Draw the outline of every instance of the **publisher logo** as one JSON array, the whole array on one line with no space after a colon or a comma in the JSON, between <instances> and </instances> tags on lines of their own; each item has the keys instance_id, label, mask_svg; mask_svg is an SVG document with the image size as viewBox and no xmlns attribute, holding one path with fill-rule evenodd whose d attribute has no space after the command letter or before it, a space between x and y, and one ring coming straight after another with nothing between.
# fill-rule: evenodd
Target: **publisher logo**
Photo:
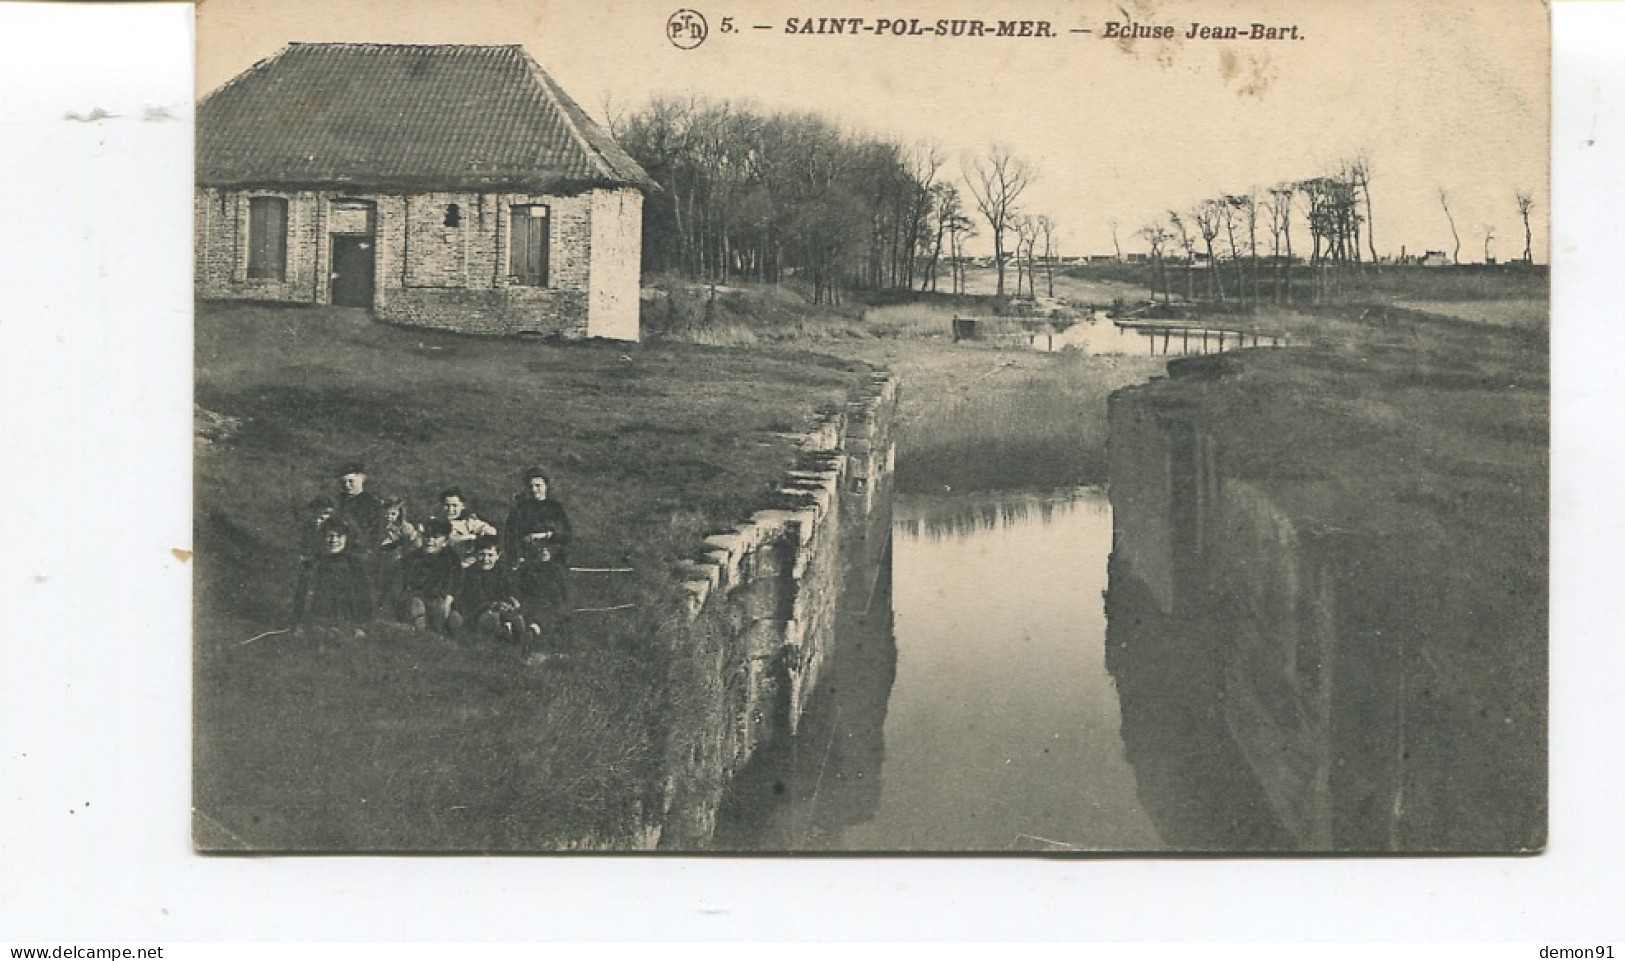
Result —
<instances>
[{"instance_id":1,"label":"publisher logo","mask_svg":"<svg viewBox=\"0 0 1625 961\"><path fill-rule=\"evenodd\" d=\"M666 34L671 43L681 49L692 49L703 43L708 34L708 25L703 15L696 11L684 8L677 11L669 17L666 26Z\"/></svg>"}]
</instances>

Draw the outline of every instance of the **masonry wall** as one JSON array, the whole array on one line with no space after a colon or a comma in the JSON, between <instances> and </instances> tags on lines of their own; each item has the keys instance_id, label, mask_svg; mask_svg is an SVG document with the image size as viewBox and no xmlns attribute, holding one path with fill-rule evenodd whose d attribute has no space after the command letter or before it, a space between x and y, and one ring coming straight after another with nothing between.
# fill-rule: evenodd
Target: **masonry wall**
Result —
<instances>
[{"instance_id":1,"label":"masonry wall","mask_svg":"<svg viewBox=\"0 0 1625 961\"><path fill-rule=\"evenodd\" d=\"M1437 532L1413 531L1382 516L1366 517L1345 530L1304 522L1280 482L1233 476L1224 456L1230 433L1250 428L1177 396L1178 371L1171 379L1120 391L1110 398L1110 473L1114 531L1111 581L1108 592L1108 662L1119 679L1160 658L1177 663L1176 682L1189 688L1181 702L1208 706L1297 849L1353 851L1499 851L1537 847L1544 830L1543 745L1528 680L1505 670L1535 631L1505 622L1517 605L1457 571L1459 547ZM1175 745L1188 734L1139 738L1146 745ZM1134 701L1125 694L1125 737L1131 741ZM1138 770L1168 765L1164 758L1136 764Z\"/></svg>"},{"instance_id":2,"label":"masonry wall","mask_svg":"<svg viewBox=\"0 0 1625 961\"><path fill-rule=\"evenodd\" d=\"M599 336L633 340L638 338L637 309L638 266L641 254L641 194L633 189L597 189L569 196L527 193L428 192L407 195L369 192L199 189L195 193L196 254L195 284L202 298L321 304L331 303L331 242L337 202L358 201L374 204L374 314L380 319L399 324L499 335L529 333L570 337ZM509 276L509 208L515 204L547 204L550 222L548 286L515 284ZM283 281L247 278L250 199L275 196L288 200L288 258ZM456 205L456 218L448 218L449 206Z\"/></svg>"},{"instance_id":3,"label":"masonry wall","mask_svg":"<svg viewBox=\"0 0 1625 961\"><path fill-rule=\"evenodd\" d=\"M660 819L660 845L681 851L706 847L714 836L717 815L730 782L769 743L795 735L834 646L841 591L854 565L873 564L879 554L869 549L890 531L872 531L870 522L889 520L890 478L895 456L890 434L897 403L897 383L887 376L877 374L866 396L828 418L800 440L801 459L778 493L784 506L761 510L737 529L707 538L701 555L683 568L685 605L680 620L669 625L661 642L673 648L676 729L668 734L668 778Z\"/></svg>"}]
</instances>

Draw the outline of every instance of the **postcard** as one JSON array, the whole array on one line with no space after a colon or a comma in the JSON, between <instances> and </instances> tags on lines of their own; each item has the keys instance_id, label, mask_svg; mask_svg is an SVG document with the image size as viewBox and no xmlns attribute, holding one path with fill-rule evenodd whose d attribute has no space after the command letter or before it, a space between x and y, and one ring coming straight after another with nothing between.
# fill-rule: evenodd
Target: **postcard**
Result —
<instances>
[{"instance_id":1,"label":"postcard","mask_svg":"<svg viewBox=\"0 0 1625 961\"><path fill-rule=\"evenodd\" d=\"M208 0L196 9L193 842L200 853L976 854L1006 856L1540 853L1548 835L1549 9L1535 0L1448 4L1243 0L793 3Z\"/></svg>"}]
</instances>

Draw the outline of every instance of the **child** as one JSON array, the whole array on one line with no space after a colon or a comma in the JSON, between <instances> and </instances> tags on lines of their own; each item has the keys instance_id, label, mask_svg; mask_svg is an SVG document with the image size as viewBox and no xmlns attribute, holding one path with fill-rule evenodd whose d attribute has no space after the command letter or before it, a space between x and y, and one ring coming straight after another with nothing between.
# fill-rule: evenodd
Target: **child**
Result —
<instances>
[{"instance_id":1,"label":"child","mask_svg":"<svg viewBox=\"0 0 1625 961\"><path fill-rule=\"evenodd\" d=\"M567 585L567 551L572 538L572 526L567 513L559 502L550 498L550 478L543 469L529 468L522 476L526 486L520 493L504 527L504 535L509 541L509 555L513 559L519 595L523 602L531 635L540 636L545 625L556 646L567 646L569 609Z\"/></svg>"},{"instance_id":2,"label":"child","mask_svg":"<svg viewBox=\"0 0 1625 961\"><path fill-rule=\"evenodd\" d=\"M479 537L497 535L497 529L479 517L469 509L461 488L451 487L441 492L441 515L451 525L450 544L465 567L472 565L474 544Z\"/></svg>"},{"instance_id":3,"label":"child","mask_svg":"<svg viewBox=\"0 0 1625 961\"><path fill-rule=\"evenodd\" d=\"M364 465L358 462L349 462L339 468L340 493L336 500L337 514L348 522L352 533L350 549L363 556L370 557L382 542L383 520L383 506L375 495L365 490L366 472Z\"/></svg>"},{"instance_id":4,"label":"child","mask_svg":"<svg viewBox=\"0 0 1625 961\"><path fill-rule=\"evenodd\" d=\"M309 629L321 632L352 632L355 637L364 637L363 625L373 616L374 600L367 562L348 548L352 535L350 525L341 517L328 518L322 528L324 547L323 552L306 561L301 570L294 601L294 633L299 634Z\"/></svg>"},{"instance_id":5,"label":"child","mask_svg":"<svg viewBox=\"0 0 1625 961\"><path fill-rule=\"evenodd\" d=\"M464 623L472 624L479 634L515 642L523 641L525 634L525 626L512 574L500 563L501 553L497 538L488 534L475 541L472 565L463 570L461 585L455 601L455 610Z\"/></svg>"},{"instance_id":6,"label":"child","mask_svg":"<svg viewBox=\"0 0 1625 961\"><path fill-rule=\"evenodd\" d=\"M402 619L420 629L428 628L443 634L453 633L461 626L461 616L453 611L454 599L460 590L463 568L456 554L449 547L450 525L442 518L433 518L424 523L421 546L407 554L402 561L403 594L400 612Z\"/></svg>"},{"instance_id":7,"label":"child","mask_svg":"<svg viewBox=\"0 0 1625 961\"><path fill-rule=\"evenodd\" d=\"M383 499L383 528L375 559L375 583L384 601L391 602L399 596L401 588L401 563L403 558L421 545L422 541L418 528L406 520L404 500L397 495Z\"/></svg>"}]
</instances>

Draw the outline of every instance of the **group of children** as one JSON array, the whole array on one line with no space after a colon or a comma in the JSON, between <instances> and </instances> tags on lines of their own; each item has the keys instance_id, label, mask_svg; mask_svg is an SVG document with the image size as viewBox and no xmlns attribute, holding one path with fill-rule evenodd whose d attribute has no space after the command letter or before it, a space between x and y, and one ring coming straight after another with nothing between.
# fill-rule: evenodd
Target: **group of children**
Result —
<instances>
[{"instance_id":1,"label":"group of children","mask_svg":"<svg viewBox=\"0 0 1625 961\"><path fill-rule=\"evenodd\" d=\"M340 468L338 497L319 496L309 503L310 516L302 538L303 562L294 601L294 631L350 632L361 637L368 622L381 615L448 635L470 632L526 645L529 650L562 646L568 615L566 554L573 534L565 508L549 497L550 477L538 467L522 474L523 485L501 531L472 513L460 488L442 490L436 513L419 525L408 520L401 497L380 498L365 489L366 469L354 461Z\"/></svg>"}]
</instances>

